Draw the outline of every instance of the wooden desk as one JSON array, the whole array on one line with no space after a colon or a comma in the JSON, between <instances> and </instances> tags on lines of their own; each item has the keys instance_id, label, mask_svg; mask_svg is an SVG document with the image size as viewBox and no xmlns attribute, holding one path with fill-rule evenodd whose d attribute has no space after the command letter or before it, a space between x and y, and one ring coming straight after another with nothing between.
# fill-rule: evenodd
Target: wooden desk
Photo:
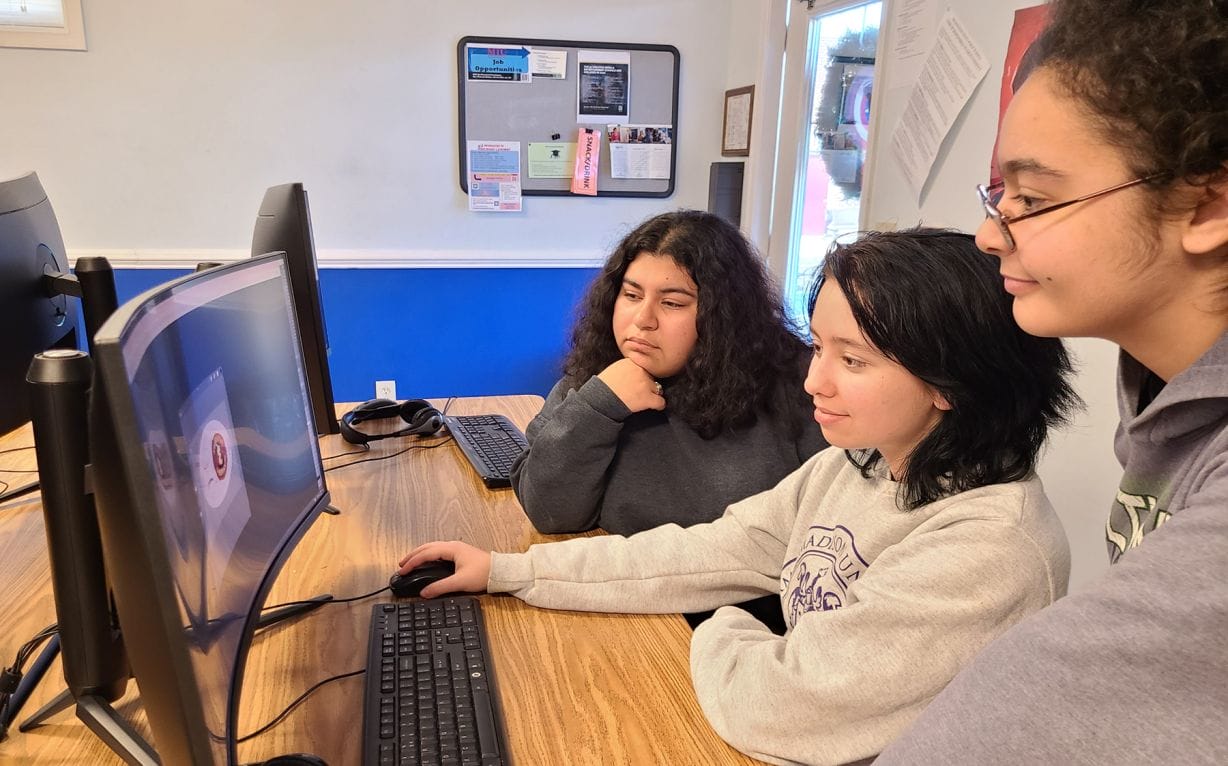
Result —
<instances>
[{"instance_id":1,"label":"wooden desk","mask_svg":"<svg viewBox=\"0 0 1228 766\"><path fill-rule=\"evenodd\" d=\"M680 616L609 615L538 610L508 596L482 596L513 762L519 766L554 764L697 764L755 763L723 743L704 719L690 686L688 658L690 630ZM391 454L413 443L428 445L445 439L376 441L368 454L326 461L327 482L340 516L320 516L288 560L269 597L269 604L328 592L340 597L363 594L386 582L400 556L419 543L437 539L459 539L490 550L517 551L552 538L534 532L510 490L486 490L454 444L408 452L398 458L339 468L352 460ZM363 667L372 599L352 604L330 605L257 636L247 662L239 715L241 734L262 725L318 680ZM36 495L0 505L0 659L7 667L21 643L55 618L40 507ZM250 762L287 752L312 751L336 766L360 762L363 679L339 680L316 691L280 725L239 747L241 761ZM120 760L70 713L26 734L14 729L0 747L0 764L120 764ZM540 407L539 396L457 399L450 413L502 412L523 428ZM21 721L64 687L58 660L23 709ZM134 683L116 707L148 737ZM0 468L33 466L33 451L0 454ZM355 449L336 435L321 440L325 457ZM0 439L0 450L33 443L28 428Z\"/></svg>"}]
</instances>

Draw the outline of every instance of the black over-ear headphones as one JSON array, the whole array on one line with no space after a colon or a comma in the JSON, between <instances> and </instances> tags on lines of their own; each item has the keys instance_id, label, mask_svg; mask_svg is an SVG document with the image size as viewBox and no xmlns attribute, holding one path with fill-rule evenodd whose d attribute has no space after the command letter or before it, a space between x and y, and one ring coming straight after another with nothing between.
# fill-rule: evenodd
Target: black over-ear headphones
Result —
<instances>
[{"instance_id":1,"label":"black over-ear headphones","mask_svg":"<svg viewBox=\"0 0 1228 766\"><path fill-rule=\"evenodd\" d=\"M426 401L421 399L412 399L399 403L385 399L376 399L361 404L340 419L340 429L342 437L348 442L355 444L365 444L378 440L409 435L431 435L441 430L444 424L444 416ZM357 430L355 426L365 421L396 417L399 417L409 426L393 432L380 434L368 434Z\"/></svg>"}]
</instances>

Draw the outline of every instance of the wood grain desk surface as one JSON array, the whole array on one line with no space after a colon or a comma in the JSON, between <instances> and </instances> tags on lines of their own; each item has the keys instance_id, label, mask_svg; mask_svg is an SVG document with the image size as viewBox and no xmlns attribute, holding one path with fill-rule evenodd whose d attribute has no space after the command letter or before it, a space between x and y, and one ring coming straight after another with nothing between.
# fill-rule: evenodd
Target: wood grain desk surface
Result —
<instances>
[{"instance_id":1,"label":"wood grain desk surface","mask_svg":"<svg viewBox=\"0 0 1228 766\"><path fill-rule=\"evenodd\" d=\"M688 658L690 629L679 615L613 615L537 610L512 597L482 595L482 600L513 762L519 766L554 764L756 764L727 745L714 733L700 711L690 683ZM399 557L419 543L437 539L460 539L482 548L511 552L560 537L536 534L510 490L486 490L455 444L443 438L417 440L401 438L374 442L369 453L325 461L327 483L339 516L321 515L282 568L267 604L328 593L340 598L366 593L386 583ZM328 606L265 631L255 639L247 661L239 717L243 735L271 719L302 692L323 678L364 667L371 604L392 598L385 594L365 601ZM0 504L0 661L7 667L22 643L55 619L38 494ZM324 685L274 729L239 746L240 762L254 762L282 753L311 751L336 766L360 763L363 677L354 677ZM0 748L1 764L118 764L123 763L68 710L37 729L21 734L15 724ZM542 404L539 396L456 399L449 414L504 413L523 429ZM64 688L58 659L22 710L21 721ZM134 682L116 707L148 737ZM0 469L34 467L33 451L0 452ZM321 439L322 456L329 457L356 449L335 435ZM33 444L29 426L0 439L0 450ZM414 444L437 449L414 449L388 460L340 467L359 459L390 455ZM21 479L21 474L0 473L0 480Z\"/></svg>"}]
</instances>

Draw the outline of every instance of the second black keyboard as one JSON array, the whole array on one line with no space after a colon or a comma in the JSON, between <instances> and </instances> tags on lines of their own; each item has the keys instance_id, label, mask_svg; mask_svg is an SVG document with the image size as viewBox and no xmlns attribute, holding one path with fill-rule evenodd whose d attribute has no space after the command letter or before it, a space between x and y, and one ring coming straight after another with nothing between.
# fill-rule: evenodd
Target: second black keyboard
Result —
<instances>
[{"instance_id":1,"label":"second black keyboard","mask_svg":"<svg viewBox=\"0 0 1228 766\"><path fill-rule=\"evenodd\" d=\"M451 597L394 604L376 604L372 615L364 707L364 766L445 766L496 766L510 763L479 602L474 597Z\"/></svg>"},{"instance_id":2,"label":"second black keyboard","mask_svg":"<svg viewBox=\"0 0 1228 766\"><path fill-rule=\"evenodd\" d=\"M445 417L445 422L456 442L488 488L509 487L512 462L527 448L527 442L522 432L503 415L463 415Z\"/></svg>"}]
</instances>

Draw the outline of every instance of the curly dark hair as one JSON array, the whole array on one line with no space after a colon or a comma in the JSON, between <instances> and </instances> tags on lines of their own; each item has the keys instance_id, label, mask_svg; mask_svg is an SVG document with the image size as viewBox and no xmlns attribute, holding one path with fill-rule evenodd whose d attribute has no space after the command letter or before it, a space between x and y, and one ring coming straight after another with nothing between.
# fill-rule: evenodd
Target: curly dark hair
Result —
<instances>
[{"instance_id":1,"label":"curly dark hair","mask_svg":"<svg viewBox=\"0 0 1228 766\"><path fill-rule=\"evenodd\" d=\"M1100 125L1108 142L1122 149L1139 177L1159 172L1168 173L1159 186L1181 179L1197 187L1223 177L1228 159L1228 3L1223 0L1054 0L1050 8L1050 23L1037 42L1038 67L1053 71L1057 84L1078 101Z\"/></svg>"},{"instance_id":2,"label":"curly dark hair","mask_svg":"<svg viewBox=\"0 0 1228 766\"><path fill-rule=\"evenodd\" d=\"M951 494L983 486L1024 479L1032 473L1049 428L1065 422L1069 412L1082 404L1068 381L1073 369L1061 340L1028 335L1014 322L1011 296L1003 290L996 259L978 250L971 235L943 229L919 228L890 232L865 232L853 244L833 244L809 295L811 314L820 289L830 278L840 287L863 334L878 350L943 395L951 407L909 455L901 485L900 504L909 511ZM849 460L867 476L881 458L879 451L846 451Z\"/></svg>"},{"instance_id":3,"label":"curly dark hair","mask_svg":"<svg viewBox=\"0 0 1228 766\"><path fill-rule=\"evenodd\" d=\"M785 422L800 421L811 407L802 387L808 347L786 319L781 297L756 251L736 227L716 215L696 210L680 210L651 217L629 233L614 250L583 300L572 336L572 346L564 364L564 377L578 386L622 357L612 330L613 312L629 264L641 253L670 256L698 286L697 340L683 370L669 381L669 409L708 440L728 429L754 424L757 410L775 414L782 400L799 408L796 419L783 412Z\"/></svg>"}]
</instances>

